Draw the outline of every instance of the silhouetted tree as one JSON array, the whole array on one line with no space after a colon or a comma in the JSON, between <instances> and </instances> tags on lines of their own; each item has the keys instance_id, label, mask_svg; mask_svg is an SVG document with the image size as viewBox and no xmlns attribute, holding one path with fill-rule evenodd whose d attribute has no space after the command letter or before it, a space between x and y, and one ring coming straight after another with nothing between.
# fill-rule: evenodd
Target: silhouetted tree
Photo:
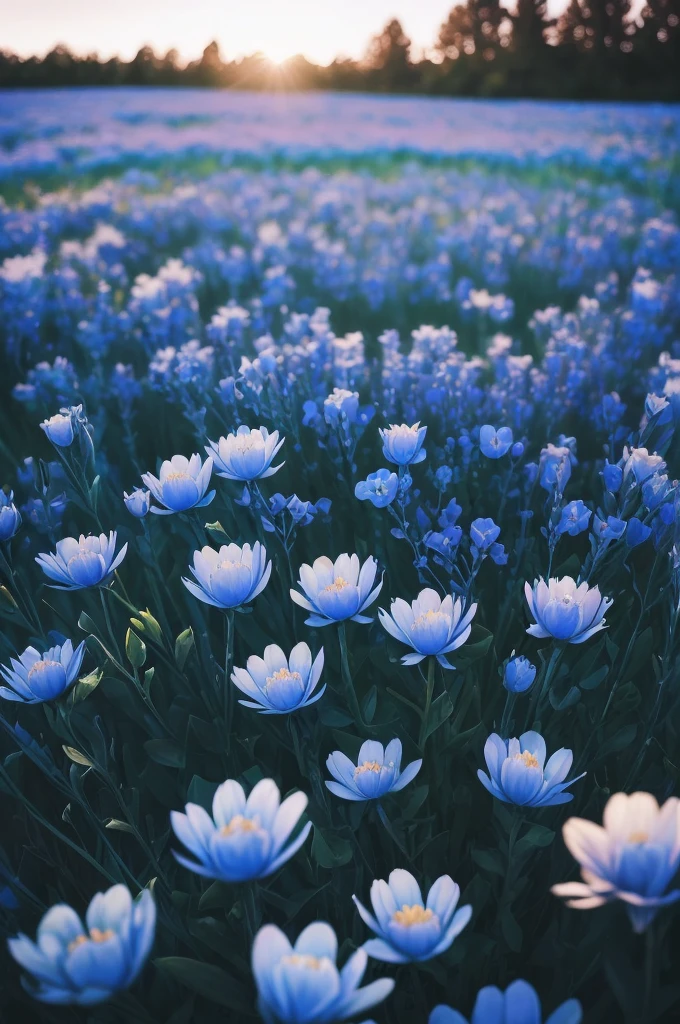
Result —
<instances>
[{"instance_id":1,"label":"silhouetted tree","mask_svg":"<svg viewBox=\"0 0 680 1024\"><path fill-rule=\"evenodd\" d=\"M396 19L392 19L379 34L373 38L368 48L364 63L372 72L380 72L373 77L387 91L397 91L407 88L412 81L412 65L410 61L411 40L405 35L400 22Z\"/></svg>"},{"instance_id":2,"label":"silhouetted tree","mask_svg":"<svg viewBox=\"0 0 680 1024\"><path fill-rule=\"evenodd\" d=\"M494 60L497 56L504 38L501 29L507 17L507 13L501 5L500 0L467 0L466 4L460 4L453 7L440 29L436 47L443 55L454 60L464 55L469 57L475 54L486 61Z\"/></svg>"}]
</instances>

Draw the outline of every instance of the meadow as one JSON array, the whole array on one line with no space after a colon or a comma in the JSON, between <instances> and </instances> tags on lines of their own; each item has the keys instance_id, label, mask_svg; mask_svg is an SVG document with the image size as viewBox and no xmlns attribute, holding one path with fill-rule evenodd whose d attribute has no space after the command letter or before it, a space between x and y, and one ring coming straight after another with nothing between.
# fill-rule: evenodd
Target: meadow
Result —
<instances>
[{"instance_id":1,"label":"meadow","mask_svg":"<svg viewBox=\"0 0 680 1024\"><path fill-rule=\"evenodd\" d=\"M165 90L73 90L0 93L0 937L0 1019L14 1021L161 1024L208 1022L435 1024L669 1024L679 1017L680 779L680 444L680 112L677 107Z\"/></svg>"}]
</instances>

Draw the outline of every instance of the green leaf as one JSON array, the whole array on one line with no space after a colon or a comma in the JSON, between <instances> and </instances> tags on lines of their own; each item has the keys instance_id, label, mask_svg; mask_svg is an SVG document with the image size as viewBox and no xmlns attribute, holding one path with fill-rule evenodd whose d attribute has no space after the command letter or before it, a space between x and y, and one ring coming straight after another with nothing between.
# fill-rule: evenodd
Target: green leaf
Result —
<instances>
[{"instance_id":1,"label":"green leaf","mask_svg":"<svg viewBox=\"0 0 680 1024\"><path fill-rule=\"evenodd\" d=\"M637 725L633 724L629 724L618 731L611 737L600 744L595 753L597 760L601 760L613 753L617 753L623 750L627 747L634 741L637 731Z\"/></svg>"},{"instance_id":2,"label":"green leaf","mask_svg":"<svg viewBox=\"0 0 680 1024\"><path fill-rule=\"evenodd\" d=\"M205 524L205 530L216 540L220 543L224 543L225 539L228 543L230 540L229 536L226 532L219 521Z\"/></svg>"},{"instance_id":3,"label":"green leaf","mask_svg":"<svg viewBox=\"0 0 680 1024\"><path fill-rule=\"evenodd\" d=\"M192 778L187 791L187 802L195 803L207 810L211 809L213 799L218 783L210 782L195 774Z\"/></svg>"},{"instance_id":4,"label":"green leaf","mask_svg":"<svg viewBox=\"0 0 680 1024\"><path fill-rule=\"evenodd\" d=\"M551 687L549 693L549 700L552 707L557 711L561 711L565 710L579 702L581 696L578 687L572 686L560 700L557 694L554 687Z\"/></svg>"},{"instance_id":5,"label":"green leaf","mask_svg":"<svg viewBox=\"0 0 680 1024\"><path fill-rule=\"evenodd\" d=\"M171 740L167 739L154 739L144 742L144 748L151 759L158 764L175 768L180 768L184 767L186 759L185 751L183 747Z\"/></svg>"},{"instance_id":6,"label":"green leaf","mask_svg":"<svg viewBox=\"0 0 680 1024\"><path fill-rule=\"evenodd\" d=\"M93 767L93 762L83 754L74 748L63 744L63 749L69 759L78 764L88 767Z\"/></svg>"},{"instance_id":7,"label":"green leaf","mask_svg":"<svg viewBox=\"0 0 680 1024\"><path fill-rule=\"evenodd\" d=\"M473 849L471 854L474 862L484 871L494 873L504 877L506 869L503 860L498 851L492 850L487 851L483 850Z\"/></svg>"},{"instance_id":8,"label":"green leaf","mask_svg":"<svg viewBox=\"0 0 680 1024\"><path fill-rule=\"evenodd\" d=\"M217 1004L250 1016L254 1016L246 990L220 967L184 957L171 956L154 959L154 965L169 974L176 980L201 996Z\"/></svg>"},{"instance_id":9,"label":"green leaf","mask_svg":"<svg viewBox=\"0 0 680 1024\"><path fill-rule=\"evenodd\" d=\"M510 907L506 907L501 917L501 929L506 942L512 951L517 953L521 952L523 936L522 930L513 915Z\"/></svg>"},{"instance_id":10,"label":"green leaf","mask_svg":"<svg viewBox=\"0 0 680 1024\"><path fill-rule=\"evenodd\" d=\"M315 826L311 852L314 860L323 868L332 869L346 865L352 858L352 844L347 840L327 831L323 833Z\"/></svg>"},{"instance_id":11,"label":"green leaf","mask_svg":"<svg viewBox=\"0 0 680 1024\"><path fill-rule=\"evenodd\" d=\"M129 824L118 819L111 818L104 826L108 829L120 831L134 834L134 829Z\"/></svg>"},{"instance_id":12,"label":"green leaf","mask_svg":"<svg viewBox=\"0 0 680 1024\"><path fill-rule=\"evenodd\" d=\"M520 839L514 847L513 856L522 857L531 852L535 849L548 847L552 843L555 837L555 832L547 827L540 825L533 825L525 836Z\"/></svg>"},{"instance_id":13,"label":"green leaf","mask_svg":"<svg viewBox=\"0 0 680 1024\"><path fill-rule=\"evenodd\" d=\"M95 634L98 632L96 624L92 618L86 612L81 612L78 622L78 626L82 631Z\"/></svg>"},{"instance_id":14,"label":"green leaf","mask_svg":"<svg viewBox=\"0 0 680 1024\"><path fill-rule=\"evenodd\" d=\"M374 684L370 689L363 702L362 711L363 717L366 723L370 724L373 720L377 705L377 688Z\"/></svg>"},{"instance_id":15,"label":"green leaf","mask_svg":"<svg viewBox=\"0 0 680 1024\"><path fill-rule=\"evenodd\" d=\"M146 646L144 643L131 628L128 628L125 643L125 648L128 659L134 668L141 668L144 664L146 660Z\"/></svg>"},{"instance_id":16,"label":"green leaf","mask_svg":"<svg viewBox=\"0 0 680 1024\"><path fill-rule=\"evenodd\" d=\"M175 659L180 669L183 669L185 663L194 645L194 638L192 629L189 627L178 636L175 643L175 652L174 650Z\"/></svg>"},{"instance_id":17,"label":"green leaf","mask_svg":"<svg viewBox=\"0 0 680 1024\"><path fill-rule=\"evenodd\" d=\"M450 716L453 712L453 706L448 693L444 692L431 705L425 736L426 739L436 731Z\"/></svg>"},{"instance_id":18,"label":"green leaf","mask_svg":"<svg viewBox=\"0 0 680 1024\"><path fill-rule=\"evenodd\" d=\"M9 590L4 585L0 587L0 606L6 611L13 614L18 610L18 606L15 601Z\"/></svg>"},{"instance_id":19,"label":"green leaf","mask_svg":"<svg viewBox=\"0 0 680 1024\"><path fill-rule=\"evenodd\" d=\"M606 678L609 672L609 666L602 666L601 668L595 671L590 674L578 684L581 689L588 690L596 689Z\"/></svg>"}]
</instances>

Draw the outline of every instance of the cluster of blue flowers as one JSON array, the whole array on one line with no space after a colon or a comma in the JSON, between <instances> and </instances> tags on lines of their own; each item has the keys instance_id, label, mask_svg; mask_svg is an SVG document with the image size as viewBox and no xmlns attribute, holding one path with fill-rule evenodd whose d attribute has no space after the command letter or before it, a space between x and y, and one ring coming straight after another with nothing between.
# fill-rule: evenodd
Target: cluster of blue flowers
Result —
<instances>
[{"instance_id":1,"label":"cluster of blue flowers","mask_svg":"<svg viewBox=\"0 0 680 1024\"><path fill-rule=\"evenodd\" d=\"M665 136L655 142L656 163L636 178L627 149L614 161L542 161L394 166L387 177L355 163L343 170L213 164L165 174L139 171L21 203L0 201L0 337L2 349L0 544L0 789L13 804L12 824L0 841L0 930L31 999L86 1007L116 997L130 1018L168 1020L192 1020L194 994L242 1020L256 1008L266 1024L331 1024L375 1013L391 1024L416 1018L435 1024L541 1024L542 1005L555 1006L547 1024L580 1024L583 1005L608 1022L629 1004L659 1021L672 1000L656 938L678 926L669 908L680 899L680 808L673 746L680 728L677 667L680 650L680 304L680 229L662 200L660 169L677 151ZM623 907L632 925L607 969L611 993L600 978L606 927L617 929ZM650 938L644 987L625 966L644 931ZM6 1004L15 1015L25 1003L12 962ZM605 907L595 936L572 910Z\"/></svg>"}]
</instances>

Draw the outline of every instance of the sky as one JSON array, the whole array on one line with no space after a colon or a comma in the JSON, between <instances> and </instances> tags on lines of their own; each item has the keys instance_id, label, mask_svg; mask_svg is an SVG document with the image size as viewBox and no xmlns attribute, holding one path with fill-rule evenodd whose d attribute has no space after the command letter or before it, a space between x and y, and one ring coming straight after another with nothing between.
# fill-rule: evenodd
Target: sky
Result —
<instances>
[{"instance_id":1,"label":"sky","mask_svg":"<svg viewBox=\"0 0 680 1024\"><path fill-rule=\"evenodd\" d=\"M97 52L105 58L115 54L129 60L142 45L149 44L161 55L174 46L185 61L198 57L209 40L217 39L224 60L260 51L276 62L300 52L314 63L327 64L336 56L362 57L368 41L392 16L398 17L419 52L431 46L442 23L453 4L453 0L113 0L0 0L0 47L22 55L43 54L61 41L78 54ZM566 6L567 0L549 0L550 13L557 14Z\"/></svg>"}]
</instances>

